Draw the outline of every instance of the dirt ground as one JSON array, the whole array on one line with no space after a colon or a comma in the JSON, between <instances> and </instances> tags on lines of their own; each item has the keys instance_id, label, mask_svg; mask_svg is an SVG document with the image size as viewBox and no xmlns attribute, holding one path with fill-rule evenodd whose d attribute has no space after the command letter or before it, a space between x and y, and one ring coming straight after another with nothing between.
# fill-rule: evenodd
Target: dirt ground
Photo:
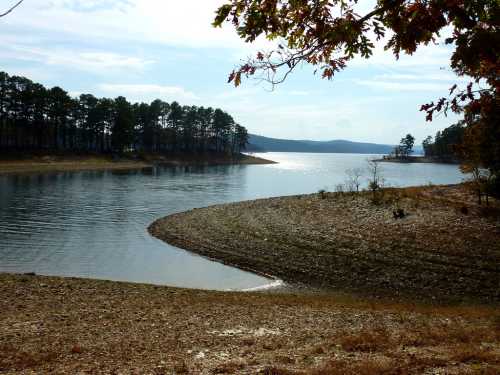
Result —
<instances>
[{"instance_id":1,"label":"dirt ground","mask_svg":"<svg viewBox=\"0 0 500 375\"><path fill-rule=\"evenodd\" d=\"M267 199L215 206L172 215L153 223L149 229L153 235L171 244L238 267L274 276L292 284L299 283L327 290L353 292L362 296L431 301L496 303L500 302L500 227L499 202L491 201L490 207L479 207L464 185L398 189L387 189L374 205L370 193L328 193ZM394 213L402 209L406 217L395 220Z\"/></svg>"},{"instance_id":2,"label":"dirt ground","mask_svg":"<svg viewBox=\"0 0 500 375\"><path fill-rule=\"evenodd\" d=\"M269 292L222 292L179 289L169 287L95 280L0 274L0 374L265 374L269 375L500 374L499 240L500 234L495 201L488 209L478 207L463 186L387 190L375 206L367 194L319 194L307 196L279 198L211 207L171 216L157 222L149 229L153 234L171 243L237 266L276 276L289 282L288 289ZM404 209L405 219L394 219L394 209ZM306 289L293 289L299 283Z\"/></svg>"},{"instance_id":3,"label":"dirt ground","mask_svg":"<svg viewBox=\"0 0 500 375\"><path fill-rule=\"evenodd\" d=\"M59 156L49 155L47 156L38 156L26 158L8 158L0 159L0 175L6 174L58 172L89 170L119 170L149 168L156 164L171 166L200 165L241 164L268 164L274 162L253 156L245 155L240 158L231 158L213 157L207 158L192 156L180 156L176 157L156 156L151 156L145 157L143 161L139 159L135 160L125 158L117 160L104 156Z\"/></svg>"},{"instance_id":4,"label":"dirt ground","mask_svg":"<svg viewBox=\"0 0 500 375\"><path fill-rule=\"evenodd\" d=\"M374 301L362 301L336 295L277 294L199 291L147 285L92 280L1 274L0 282L0 374L277 374L498 374L500 370L500 310L490 306L442 306Z\"/></svg>"}]
</instances>

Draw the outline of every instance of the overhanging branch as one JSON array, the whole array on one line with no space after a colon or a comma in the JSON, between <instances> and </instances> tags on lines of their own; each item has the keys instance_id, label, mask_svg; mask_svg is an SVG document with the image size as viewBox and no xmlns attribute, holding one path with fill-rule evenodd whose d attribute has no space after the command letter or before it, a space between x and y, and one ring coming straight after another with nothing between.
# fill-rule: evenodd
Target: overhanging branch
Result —
<instances>
[{"instance_id":1,"label":"overhanging branch","mask_svg":"<svg viewBox=\"0 0 500 375\"><path fill-rule=\"evenodd\" d=\"M15 9L20 5L21 5L21 3L25 0L21 0L16 3L16 4L6 11L4 13L0 14L0 18L5 16L12 12Z\"/></svg>"}]
</instances>

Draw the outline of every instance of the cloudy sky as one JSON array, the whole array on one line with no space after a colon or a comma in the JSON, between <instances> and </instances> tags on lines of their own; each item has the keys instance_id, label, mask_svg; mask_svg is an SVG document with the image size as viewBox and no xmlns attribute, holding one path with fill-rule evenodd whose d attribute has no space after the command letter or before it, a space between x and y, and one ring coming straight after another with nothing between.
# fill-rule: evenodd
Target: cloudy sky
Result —
<instances>
[{"instance_id":1,"label":"cloudy sky","mask_svg":"<svg viewBox=\"0 0 500 375\"><path fill-rule=\"evenodd\" d=\"M424 114L418 111L420 105L447 94L447 90L457 79L449 69L450 50L443 45L425 47L413 56L403 56L399 61L379 47L371 59L355 61L332 81L325 81L314 75L309 67L304 67L289 77L288 81L271 91L268 86L249 80L237 89L226 83L228 74L238 62L259 48L266 48L265 43L259 41L256 46L247 45L238 39L230 25L216 30L211 25L215 10L224 0L26 0L21 6L8 16L0 20L0 69L12 74L22 75L49 86L61 86L73 95L84 93L110 97L122 95L133 101L149 101L158 98L168 101L176 100L182 104L219 107L227 111L252 133L279 138L324 140L339 139L385 143L397 143L402 136L409 132L415 135L418 141L453 123L456 117L439 117L431 124L426 124ZM16 0L0 0L0 12L13 4Z\"/></svg>"}]
</instances>

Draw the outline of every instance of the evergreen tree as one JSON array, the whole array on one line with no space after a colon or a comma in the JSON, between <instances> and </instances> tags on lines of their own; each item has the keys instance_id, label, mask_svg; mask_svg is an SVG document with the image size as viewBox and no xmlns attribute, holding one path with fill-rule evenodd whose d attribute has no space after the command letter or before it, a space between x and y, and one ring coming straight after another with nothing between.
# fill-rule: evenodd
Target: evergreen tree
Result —
<instances>
[{"instance_id":1,"label":"evergreen tree","mask_svg":"<svg viewBox=\"0 0 500 375\"><path fill-rule=\"evenodd\" d=\"M220 109L216 109L192 106L182 106L176 102L170 104L158 99L149 104L145 103L130 104L123 96L116 99L98 98L90 94L83 94L76 98L71 98L66 91L58 87L48 89L23 77L11 76L0 71L0 151L94 152L99 153L132 151L157 152L216 152L235 153L243 150L249 139L245 128L237 124L229 114Z\"/></svg>"}]
</instances>

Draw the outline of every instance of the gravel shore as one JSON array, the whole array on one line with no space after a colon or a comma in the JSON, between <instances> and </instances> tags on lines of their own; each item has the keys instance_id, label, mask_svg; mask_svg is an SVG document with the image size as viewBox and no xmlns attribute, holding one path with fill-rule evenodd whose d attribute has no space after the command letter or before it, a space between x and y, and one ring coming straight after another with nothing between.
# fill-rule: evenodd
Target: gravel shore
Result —
<instances>
[{"instance_id":1,"label":"gravel shore","mask_svg":"<svg viewBox=\"0 0 500 375\"><path fill-rule=\"evenodd\" d=\"M380 204L373 204L369 193L349 194L331 193L275 198L215 206L172 215L153 223L149 229L153 235L171 244L241 268L275 276L289 283L299 283L322 289L356 293L365 296L434 301L496 303L500 302L500 223L497 217L488 217L482 208L477 207L463 186L396 189L387 190ZM392 212L402 208L407 215L404 219L395 219Z\"/></svg>"},{"instance_id":2,"label":"gravel shore","mask_svg":"<svg viewBox=\"0 0 500 375\"><path fill-rule=\"evenodd\" d=\"M360 301L333 295L238 293L187 290L148 285L92 280L0 274L0 374L273 374L278 375L397 374L497 374L500 370L500 317L498 309L482 306L438 306Z\"/></svg>"},{"instance_id":3,"label":"gravel shore","mask_svg":"<svg viewBox=\"0 0 500 375\"><path fill-rule=\"evenodd\" d=\"M387 191L379 205L373 205L368 195L329 194L278 198L211 207L171 216L154 223L150 229L153 234L171 243L240 267L278 276L293 285L299 283L315 291L232 292L201 291L132 283L25 275L0 274L0 374L212 374L317 375L500 374L499 243L499 223L493 207L486 211L476 206L461 186L420 188ZM403 219L393 219L392 208L402 208L409 215Z\"/></svg>"}]
</instances>

